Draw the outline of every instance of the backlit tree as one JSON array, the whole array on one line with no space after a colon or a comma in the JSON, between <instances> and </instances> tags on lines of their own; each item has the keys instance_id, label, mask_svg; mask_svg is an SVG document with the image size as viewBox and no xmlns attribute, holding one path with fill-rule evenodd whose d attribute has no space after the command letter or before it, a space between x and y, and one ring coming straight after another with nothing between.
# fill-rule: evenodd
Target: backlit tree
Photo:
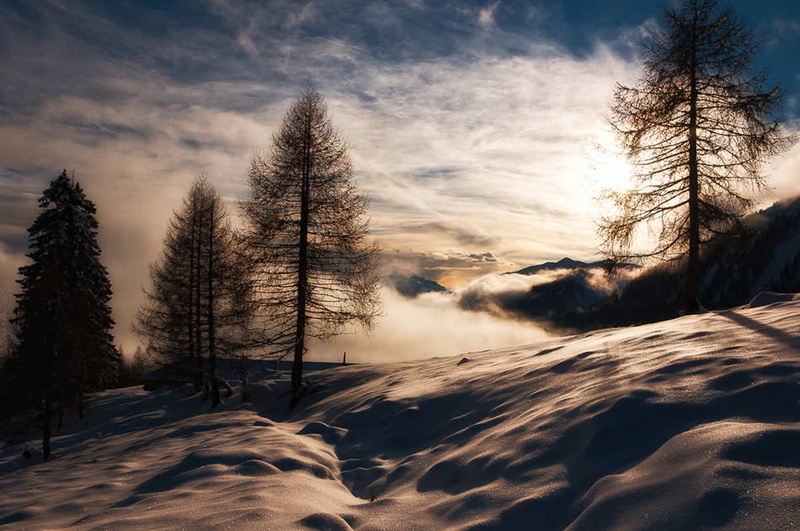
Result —
<instances>
[{"instance_id":1,"label":"backlit tree","mask_svg":"<svg viewBox=\"0 0 800 531\"><path fill-rule=\"evenodd\" d=\"M113 344L111 310L109 306L111 287L106 269L99 260L100 250L97 241L96 208L80 187L63 171L50 185L39 200L40 213L28 231L30 244L29 258L31 263L19 269L21 290L11 321L16 336L12 353L10 383L15 392L12 399L19 402L18 410L33 406L41 409L44 460L50 456L50 439L53 414L57 413L60 419L66 406L77 403L81 417L86 393L102 389L113 383L118 371L119 354Z\"/></svg>"},{"instance_id":2,"label":"backlit tree","mask_svg":"<svg viewBox=\"0 0 800 531\"><path fill-rule=\"evenodd\" d=\"M280 130L274 137L269 157L254 156L249 172L251 196L241 204L247 226L245 238L251 257L258 266L260 287L258 295L266 314L266 340L278 355L293 354L292 386L294 404L300 398L302 389L302 363L309 337L325 339L342 332L349 323L359 323L368 329L373 325L380 304L376 270L379 250L368 240L367 201L352 182L352 167L346 146L332 126L322 94L308 89L300 95L287 112Z\"/></svg>"},{"instance_id":3,"label":"backlit tree","mask_svg":"<svg viewBox=\"0 0 800 531\"><path fill-rule=\"evenodd\" d=\"M140 309L133 329L147 341L149 351L162 361L183 362L184 366L194 377L196 391L200 390L207 363L213 408L220 402L216 361L221 357L236 357L249 346L248 331L253 317L252 278L237 248L237 243L223 199L205 177L201 176L193 184L181 208L174 213L167 230L162 254L150 269L152 288L145 292L147 301Z\"/></svg>"},{"instance_id":4,"label":"backlit tree","mask_svg":"<svg viewBox=\"0 0 800 531\"><path fill-rule=\"evenodd\" d=\"M649 257L687 261L685 310L692 313L698 309L699 258L701 247L713 234L730 231L740 225L740 218L753 207L753 194L765 185L759 167L769 157L783 150L787 142L773 116L779 94L778 87L764 89L764 76L750 73L750 63L756 47L752 34L741 19L728 10L721 10L715 0L685 0L678 9L666 8L663 18L663 26L642 49L643 75L637 87L617 86L611 110L611 121L635 171L633 188L628 192L609 193L617 213L602 220L599 228L604 254L617 261ZM641 226L656 227L657 243L650 251L636 252L631 250Z\"/></svg>"}]
</instances>

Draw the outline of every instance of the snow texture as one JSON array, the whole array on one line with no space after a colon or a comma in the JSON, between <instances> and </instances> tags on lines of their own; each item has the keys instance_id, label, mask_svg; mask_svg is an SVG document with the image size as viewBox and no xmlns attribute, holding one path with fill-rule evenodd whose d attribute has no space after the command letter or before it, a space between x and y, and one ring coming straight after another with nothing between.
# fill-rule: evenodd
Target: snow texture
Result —
<instances>
[{"instance_id":1,"label":"snow texture","mask_svg":"<svg viewBox=\"0 0 800 531\"><path fill-rule=\"evenodd\" d=\"M410 362L336 367L313 374L313 392L293 411L288 411L288 378L254 374L253 404L240 405L237 396L210 413L207 404L173 389L148 392L133 388L98 394L83 420L72 419L53 441L54 457L46 463L21 456L36 440L0 451L0 523L13 528L142 529L411 530L563 530L799 529L800 523L800 301L781 294L764 294L747 307L632 328L606 330L518 347Z\"/></svg>"}]
</instances>

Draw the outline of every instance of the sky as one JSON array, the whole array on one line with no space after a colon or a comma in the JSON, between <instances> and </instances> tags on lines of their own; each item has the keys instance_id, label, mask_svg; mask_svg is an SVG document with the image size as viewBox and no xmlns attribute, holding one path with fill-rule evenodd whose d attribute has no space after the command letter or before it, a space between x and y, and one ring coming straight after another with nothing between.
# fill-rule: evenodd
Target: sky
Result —
<instances>
[{"instance_id":1,"label":"sky","mask_svg":"<svg viewBox=\"0 0 800 531\"><path fill-rule=\"evenodd\" d=\"M129 328L148 282L148 266L158 255L168 219L198 174L205 173L232 205L247 194L245 172L254 153L268 153L272 137L292 99L304 88L315 87L325 95L333 122L349 143L356 182L370 199L372 233L384 251L386 271L419 274L455 290L491 275L562 257L587 260L598 258L595 224L602 212L597 197L605 187L623 187L628 172L607 122L607 108L616 83L634 84L640 72L638 45L654 28L664 4L658 1L575 0L569 1L289 1L119 1L5 0L0 7L0 312L11 312L17 268L25 263L27 230L37 213L36 199L62 168L72 172L98 208L99 240L114 289L115 336L128 352L138 343ZM763 46L754 66L783 88L782 121L791 132L800 128L800 78L794 68L800 52L800 6L796 2L735 0L731 7L747 19ZM800 193L800 148L796 147L764 167L771 188L761 198L764 204ZM388 296L383 336L394 337L386 328L420 326L431 318L427 309L406 320L407 304ZM508 323L496 323L502 331L475 325L489 339L505 336Z\"/></svg>"}]
</instances>

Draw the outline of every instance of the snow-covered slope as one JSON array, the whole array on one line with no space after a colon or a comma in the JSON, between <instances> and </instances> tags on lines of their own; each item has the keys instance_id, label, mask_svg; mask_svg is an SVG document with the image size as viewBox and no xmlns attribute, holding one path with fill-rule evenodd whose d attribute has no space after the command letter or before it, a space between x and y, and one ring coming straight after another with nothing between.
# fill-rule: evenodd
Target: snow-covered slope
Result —
<instances>
[{"instance_id":1,"label":"snow-covered slope","mask_svg":"<svg viewBox=\"0 0 800 531\"><path fill-rule=\"evenodd\" d=\"M602 331L525 346L400 364L354 365L314 373L315 390L293 413L286 409L287 380L255 375L254 403L242 406L234 396L217 412L207 413L207 405L176 391L144 392L133 388L97 396L86 419L72 422L54 441L55 459L34 465L23 460L21 446L0 452L0 523L23 529L74 527L85 529L315 529L319 530L506 529L571 530L798 529L800 519L800 301L762 296L753 306L633 328Z\"/></svg>"}]
</instances>

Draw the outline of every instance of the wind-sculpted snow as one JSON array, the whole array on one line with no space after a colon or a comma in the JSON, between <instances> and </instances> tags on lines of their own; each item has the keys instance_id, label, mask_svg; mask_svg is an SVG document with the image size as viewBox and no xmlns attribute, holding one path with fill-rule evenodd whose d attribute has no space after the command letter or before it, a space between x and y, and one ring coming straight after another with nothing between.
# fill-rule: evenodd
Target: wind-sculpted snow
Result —
<instances>
[{"instance_id":1,"label":"wind-sculpted snow","mask_svg":"<svg viewBox=\"0 0 800 531\"><path fill-rule=\"evenodd\" d=\"M800 518L800 301L765 296L752 307L701 315L646 326L602 331L525 346L413 362L339 367L315 373L313 390L293 412L287 409L286 379L262 379L252 384L254 403L242 407L234 397L212 414L198 398L167 391L148 393L131 388L97 396L87 419L70 422L66 431L54 439L55 458L48 463L26 464L18 446L0 453L0 523L22 528L75 527L83 529L130 528L376 530L446 529L463 530L571 530L796 529Z\"/></svg>"}]
</instances>

